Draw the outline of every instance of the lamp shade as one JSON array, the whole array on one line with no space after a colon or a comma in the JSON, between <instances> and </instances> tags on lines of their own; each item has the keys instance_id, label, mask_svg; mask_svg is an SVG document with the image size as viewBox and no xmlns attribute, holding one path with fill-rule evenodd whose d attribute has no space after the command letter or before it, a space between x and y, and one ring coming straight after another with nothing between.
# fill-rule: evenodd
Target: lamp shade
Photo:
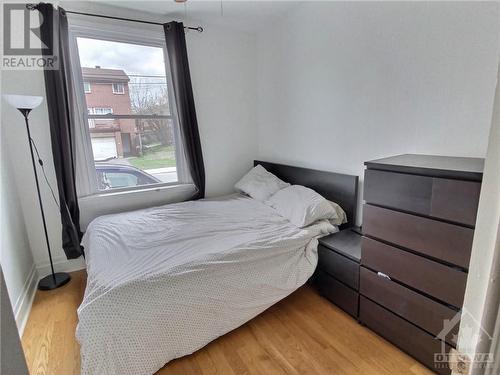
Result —
<instances>
[{"instance_id":1,"label":"lamp shade","mask_svg":"<svg viewBox=\"0 0 500 375\"><path fill-rule=\"evenodd\" d=\"M15 108L20 109L31 110L39 106L43 102L43 97L39 96L16 95L7 94L3 95L6 102Z\"/></svg>"}]
</instances>

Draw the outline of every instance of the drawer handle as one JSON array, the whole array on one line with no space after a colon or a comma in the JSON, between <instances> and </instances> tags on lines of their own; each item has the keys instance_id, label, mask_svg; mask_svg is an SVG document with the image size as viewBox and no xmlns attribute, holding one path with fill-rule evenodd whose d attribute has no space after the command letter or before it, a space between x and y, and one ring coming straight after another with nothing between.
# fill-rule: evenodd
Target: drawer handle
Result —
<instances>
[{"instance_id":1,"label":"drawer handle","mask_svg":"<svg viewBox=\"0 0 500 375\"><path fill-rule=\"evenodd\" d=\"M391 280L391 278L387 275L381 272L379 272L378 271L377 276L385 278L389 280Z\"/></svg>"}]
</instances>

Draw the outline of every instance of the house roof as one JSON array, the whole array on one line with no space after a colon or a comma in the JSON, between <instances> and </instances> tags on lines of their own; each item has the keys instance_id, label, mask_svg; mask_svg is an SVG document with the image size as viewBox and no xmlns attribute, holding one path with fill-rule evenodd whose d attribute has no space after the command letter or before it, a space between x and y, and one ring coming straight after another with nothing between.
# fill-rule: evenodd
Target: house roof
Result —
<instances>
[{"instance_id":1,"label":"house roof","mask_svg":"<svg viewBox=\"0 0 500 375\"><path fill-rule=\"evenodd\" d=\"M127 74L123 70L117 69L109 69L97 67L96 68L82 67L82 76L85 81L96 82L127 82L130 80Z\"/></svg>"}]
</instances>

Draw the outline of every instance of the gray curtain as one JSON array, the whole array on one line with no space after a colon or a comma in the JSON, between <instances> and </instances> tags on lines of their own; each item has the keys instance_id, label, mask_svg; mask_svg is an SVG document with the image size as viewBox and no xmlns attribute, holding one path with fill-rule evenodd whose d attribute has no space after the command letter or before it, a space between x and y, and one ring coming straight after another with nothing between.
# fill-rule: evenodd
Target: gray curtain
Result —
<instances>
[{"instance_id":1,"label":"gray curtain","mask_svg":"<svg viewBox=\"0 0 500 375\"><path fill-rule=\"evenodd\" d=\"M194 183L198 190L197 194L194 198L203 198L205 194L205 174L203 158L200 137L198 127L193 93L190 74L186 44L184 30L183 22L171 22L164 25L164 29L166 40L167 52L172 76L172 80L181 137L183 144L190 173Z\"/></svg>"},{"instance_id":2,"label":"gray curtain","mask_svg":"<svg viewBox=\"0 0 500 375\"><path fill-rule=\"evenodd\" d=\"M50 56L52 52L57 59L58 69L44 69L44 72L53 158L59 193L59 198L62 228L62 240L64 252L69 260L83 255L83 248L80 244L82 236L79 221L79 209L75 184L75 175L73 145L73 136L74 122L72 117L74 100L72 96L73 91L71 86L71 66L69 56L69 49L68 26L66 14L62 7L55 10L52 4L39 3L37 8L43 18L40 30L41 34L41 40L48 46L52 48L42 50L44 55Z\"/></svg>"}]
</instances>

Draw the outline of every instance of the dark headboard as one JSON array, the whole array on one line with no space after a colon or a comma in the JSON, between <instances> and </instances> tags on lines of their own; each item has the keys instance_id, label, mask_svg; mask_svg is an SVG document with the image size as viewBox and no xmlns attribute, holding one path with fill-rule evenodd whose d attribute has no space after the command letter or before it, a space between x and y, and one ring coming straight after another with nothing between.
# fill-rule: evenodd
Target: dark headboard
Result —
<instances>
[{"instance_id":1,"label":"dark headboard","mask_svg":"<svg viewBox=\"0 0 500 375\"><path fill-rule=\"evenodd\" d=\"M341 226L342 229L356 225L356 219L358 180L358 176L337 173L279 164L269 162L254 160L254 166L260 164L268 171L272 173L284 181L289 183L309 187L327 199L340 205L347 214L348 223Z\"/></svg>"}]
</instances>

